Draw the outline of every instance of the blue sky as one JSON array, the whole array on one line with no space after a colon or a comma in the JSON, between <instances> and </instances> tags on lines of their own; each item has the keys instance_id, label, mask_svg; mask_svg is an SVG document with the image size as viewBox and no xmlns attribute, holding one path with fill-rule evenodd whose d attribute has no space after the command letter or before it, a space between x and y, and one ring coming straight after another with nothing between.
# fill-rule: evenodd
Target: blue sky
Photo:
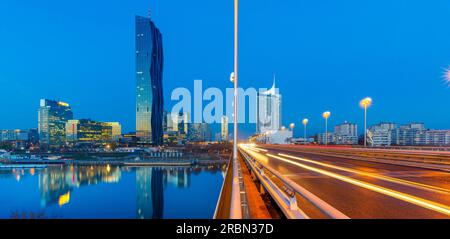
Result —
<instances>
[{"instance_id":1,"label":"blue sky","mask_svg":"<svg viewBox=\"0 0 450 239\"><path fill-rule=\"evenodd\" d=\"M299 0L241 1L241 49L240 82L243 87L271 87L273 74L277 74L277 84L283 96L283 119L285 126L294 121L298 126L302 117L310 118L310 132L323 131L322 111L331 110L330 124L334 125L346 120L362 125L363 113L357 102L365 96L372 96L374 103L369 112L369 124L385 121L404 123L415 121L424 122L430 128L450 128L450 88L442 81L443 69L450 65L450 32L447 27L450 20L450 2L446 0L423 1L419 0L380 0L376 1L336 0L309 1ZM37 127L37 109L40 98L52 98L67 101L73 106L75 117L109 121L121 121L126 132L134 129L135 80L134 67L134 14L147 15L148 8L152 8L152 17L163 34L165 51L164 91L168 110L174 102L169 101L170 92L177 87L193 88L193 79L202 79L204 87L214 86L223 89L230 86L228 78L233 66L233 1L217 0L154 0L150 1L90 0L67 1L49 0L1 0L0 5L0 84L1 94L0 129ZM244 130L248 135L254 130L254 126L245 126Z\"/></svg>"}]
</instances>

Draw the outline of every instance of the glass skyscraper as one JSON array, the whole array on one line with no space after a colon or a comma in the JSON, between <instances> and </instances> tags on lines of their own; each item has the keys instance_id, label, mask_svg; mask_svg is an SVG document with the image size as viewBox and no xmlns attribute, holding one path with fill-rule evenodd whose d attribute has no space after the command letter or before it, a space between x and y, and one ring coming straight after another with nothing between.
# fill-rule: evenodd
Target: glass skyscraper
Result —
<instances>
[{"instance_id":1,"label":"glass skyscraper","mask_svg":"<svg viewBox=\"0 0 450 239\"><path fill-rule=\"evenodd\" d=\"M163 49L162 36L159 30L151 19L139 16L136 16L135 22L136 32L136 80L137 84L136 93L136 135L139 139L139 144L146 144L161 145L163 142L163 93L162 89L163 69Z\"/></svg>"},{"instance_id":2,"label":"glass skyscraper","mask_svg":"<svg viewBox=\"0 0 450 239\"><path fill-rule=\"evenodd\" d=\"M279 93L279 89L275 85L275 79L272 88L266 91L258 93L257 102L257 133L261 134L272 131L276 131L280 129L282 120L281 115L281 107L282 97Z\"/></svg>"},{"instance_id":3,"label":"glass skyscraper","mask_svg":"<svg viewBox=\"0 0 450 239\"><path fill-rule=\"evenodd\" d=\"M40 99L40 106L38 114L38 124L39 140L41 147L57 147L65 144L65 134L66 133L65 126L67 121L73 119L73 113L71 108L68 103L63 102L44 99Z\"/></svg>"}]
</instances>

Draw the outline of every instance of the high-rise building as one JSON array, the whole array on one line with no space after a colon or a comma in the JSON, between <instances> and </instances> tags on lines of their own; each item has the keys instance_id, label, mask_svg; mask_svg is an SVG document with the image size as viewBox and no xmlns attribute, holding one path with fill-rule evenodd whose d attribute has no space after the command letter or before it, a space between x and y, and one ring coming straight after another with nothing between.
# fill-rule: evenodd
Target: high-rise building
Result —
<instances>
[{"instance_id":1,"label":"high-rise building","mask_svg":"<svg viewBox=\"0 0 450 239\"><path fill-rule=\"evenodd\" d=\"M162 36L159 30L151 19L139 16L136 16L135 20L136 40L136 80L137 84L136 91L136 134L139 139L139 143L145 145L149 144L160 145L163 143L163 92L162 88L163 72L163 49Z\"/></svg>"},{"instance_id":2,"label":"high-rise building","mask_svg":"<svg viewBox=\"0 0 450 239\"><path fill-rule=\"evenodd\" d=\"M279 93L279 89L275 85L275 80L274 80L272 88L266 91L258 93L257 102L257 133L260 134L280 129L282 120L281 115L281 107L282 97Z\"/></svg>"},{"instance_id":3,"label":"high-rise building","mask_svg":"<svg viewBox=\"0 0 450 239\"><path fill-rule=\"evenodd\" d=\"M347 144L351 145L358 144L358 142L357 125L352 123L346 122L343 123L334 127L334 131L335 141L336 144Z\"/></svg>"},{"instance_id":4,"label":"high-rise building","mask_svg":"<svg viewBox=\"0 0 450 239\"><path fill-rule=\"evenodd\" d=\"M68 103L63 102L44 99L40 99L40 106L38 114L38 124L39 140L41 147L55 147L59 146L64 145L65 141L65 126L67 121L73 119L73 113L71 108Z\"/></svg>"},{"instance_id":5,"label":"high-rise building","mask_svg":"<svg viewBox=\"0 0 450 239\"><path fill-rule=\"evenodd\" d=\"M230 139L228 139L229 132L228 128L229 124L228 117L226 116L222 116L221 121L221 141L226 142Z\"/></svg>"}]
</instances>

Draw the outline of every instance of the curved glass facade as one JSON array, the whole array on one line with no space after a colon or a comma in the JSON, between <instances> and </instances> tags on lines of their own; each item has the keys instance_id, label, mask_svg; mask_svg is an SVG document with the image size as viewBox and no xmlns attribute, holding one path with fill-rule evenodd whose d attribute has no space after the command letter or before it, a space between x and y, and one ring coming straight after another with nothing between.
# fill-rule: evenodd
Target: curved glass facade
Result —
<instances>
[{"instance_id":1,"label":"curved glass facade","mask_svg":"<svg viewBox=\"0 0 450 239\"><path fill-rule=\"evenodd\" d=\"M163 142L163 93L162 89L163 69L163 51L162 36L159 30L153 22L148 18L136 16L136 80L137 84L136 93L136 134L139 139L139 144L146 144L161 145Z\"/></svg>"}]
</instances>

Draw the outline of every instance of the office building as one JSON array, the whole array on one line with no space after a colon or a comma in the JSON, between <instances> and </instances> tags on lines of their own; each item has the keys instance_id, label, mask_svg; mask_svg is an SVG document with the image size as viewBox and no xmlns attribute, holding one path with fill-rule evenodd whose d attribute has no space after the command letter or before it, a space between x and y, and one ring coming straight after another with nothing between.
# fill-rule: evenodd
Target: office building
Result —
<instances>
[{"instance_id":1,"label":"office building","mask_svg":"<svg viewBox=\"0 0 450 239\"><path fill-rule=\"evenodd\" d=\"M256 141L257 143L268 144L288 144L292 143L293 135L293 131L287 129L283 127L281 129L277 130L266 131L265 133L260 134L256 135L252 141Z\"/></svg>"},{"instance_id":2,"label":"office building","mask_svg":"<svg viewBox=\"0 0 450 239\"><path fill-rule=\"evenodd\" d=\"M79 120L69 120L66 124L66 139L68 143L103 143L110 142L114 141L113 132L113 126L108 123L99 122L88 119L81 119ZM116 129L115 129L117 134L117 127Z\"/></svg>"},{"instance_id":3,"label":"office building","mask_svg":"<svg viewBox=\"0 0 450 239\"><path fill-rule=\"evenodd\" d=\"M15 149L21 149L28 148L38 143L37 129L23 130L17 129L15 130L0 130L0 143L4 143L11 146Z\"/></svg>"},{"instance_id":4,"label":"office building","mask_svg":"<svg viewBox=\"0 0 450 239\"><path fill-rule=\"evenodd\" d=\"M426 130L423 137L421 144L423 145L436 146L449 146L450 144L450 130Z\"/></svg>"},{"instance_id":5,"label":"office building","mask_svg":"<svg viewBox=\"0 0 450 239\"><path fill-rule=\"evenodd\" d=\"M39 140L41 147L56 147L64 145L65 141L65 126L67 121L73 119L73 113L71 107L65 102L49 100L45 99L40 99L40 107L38 113L38 124Z\"/></svg>"},{"instance_id":6,"label":"office building","mask_svg":"<svg viewBox=\"0 0 450 239\"><path fill-rule=\"evenodd\" d=\"M424 123L410 123L412 124L403 125L398 128L392 130L392 145L407 146L450 146L450 130L434 130L426 129Z\"/></svg>"},{"instance_id":7,"label":"office building","mask_svg":"<svg viewBox=\"0 0 450 239\"><path fill-rule=\"evenodd\" d=\"M111 141L113 141L118 142L121 136L122 132L122 128L120 123L118 122L105 122L104 124L107 126L111 127Z\"/></svg>"},{"instance_id":8,"label":"office building","mask_svg":"<svg viewBox=\"0 0 450 239\"><path fill-rule=\"evenodd\" d=\"M424 144L423 139L425 131L425 127L423 123L410 123L412 124L403 125L398 128L391 130L392 138L392 145L398 145L402 146L413 145L419 145Z\"/></svg>"},{"instance_id":9,"label":"office building","mask_svg":"<svg viewBox=\"0 0 450 239\"><path fill-rule=\"evenodd\" d=\"M334 131L335 143L338 144L350 145L354 145L358 144L358 142L357 125L352 123L346 122L343 123L334 127Z\"/></svg>"},{"instance_id":10,"label":"office building","mask_svg":"<svg viewBox=\"0 0 450 239\"><path fill-rule=\"evenodd\" d=\"M318 144L336 144L335 138L336 140L336 138L334 133L330 133L326 134L327 133L318 133L317 136L317 140Z\"/></svg>"},{"instance_id":11,"label":"office building","mask_svg":"<svg viewBox=\"0 0 450 239\"><path fill-rule=\"evenodd\" d=\"M229 128L229 121L227 116L222 116L221 119L221 128L220 141L225 142L229 141L228 137L229 133L228 126Z\"/></svg>"},{"instance_id":12,"label":"office building","mask_svg":"<svg viewBox=\"0 0 450 239\"><path fill-rule=\"evenodd\" d=\"M135 20L136 48L135 55L136 53L136 133L140 144L145 145L153 144L154 145L161 145L163 142L163 119L164 115L163 106L164 105L162 84L163 78L163 49L162 36L159 30L151 19L139 16L136 16Z\"/></svg>"},{"instance_id":13,"label":"office building","mask_svg":"<svg viewBox=\"0 0 450 239\"><path fill-rule=\"evenodd\" d=\"M211 142L212 140L212 130L210 125L206 123L190 123L188 128L188 141L193 142Z\"/></svg>"},{"instance_id":14,"label":"office building","mask_svg":"<svg viewBox=\"0 0 450 239\"><path fill-rule=\"evenodd\" d=\"M396 128L396 124L388 122L383 122L376 125L369 127L367 135L368 145L375 147L388 146L392 145L392 131Z\"/></svg>"},{"instance_id":15,"label":"office building","mask_svg":"<svg viewBox=\"0 0 450 239\"><path fill-rule=\"evenodd\" d=\"M380 123L380 124L369 127L368 137L369 145L376 147L387 146L450 146L450 130L436 130L426 129L424 123L413 123L402 125L398 127L393 123Z\"/></svg>"},{"instance_id":16,"label":"office building","mask_svg":"<svg viewBox=\"0 0 450 239\"><path fill-rule=\"evenodd\" d=\"M184 144L186 141L189 128L189 115L186 113L181 112L177 114L173 113L166 113L165 121L164 134L164 142L167 144Z\"/></svg>"},{"instance_id":17,"label":"office building","mask_svg":"<svg viewBox=\"0 0 450 239\"><path fill-rule=\"evenodd\" d=\"M275 80L274 80L272 88L266 91L258 92L257 101L257 134L263 134L270 131L278 130L280 129L282 120L281 115L281 109L282 97L279 93L279 89L275 85Z\"/></svg>"}]
</instances>

